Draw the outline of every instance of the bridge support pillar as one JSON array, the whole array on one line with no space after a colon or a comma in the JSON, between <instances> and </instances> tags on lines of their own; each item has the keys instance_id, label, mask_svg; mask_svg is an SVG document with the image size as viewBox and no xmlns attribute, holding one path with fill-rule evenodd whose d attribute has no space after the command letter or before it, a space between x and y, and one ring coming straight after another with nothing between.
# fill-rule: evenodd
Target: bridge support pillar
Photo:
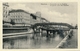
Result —
<instances>
[{"instance_id":1,"label":"bridge support pillar","mask_svg":"<svg viewBox=\"0 0 80 51\"><path fill-rule=\"evenodd\" d=\"M55 37L55 31L53 31L53 37Z\"/></svg>"},{"instance_id":2,"label":"bridge support pillar","mask_svg":"<svg viewBox=\"0 0 80 51\"><path fill-rule=\"evenodd\" d=\"M33 38L32 36L33 40L36 36L36 30L38 29L34 28L33 29L34 33L33 31Z\"/></svg>"},{"instance_id":3,"label":"bridge support pillar","mask_svg":"<svg viewBox=\"0 0 80 51\"><path fill-rule=\"evenodd\" d=\"M42 35L42 29L41 28L39 29L40 33L39 31L41 37Z\"/></svg>"},{"instance_id":4,"label":"bridge support pillar","mask_svg":"<svg viewBox=\"0 0 80 51\"><path fill-rule=\"evenodd\" d=\"M50 31L46 30L47 32L46 38L47 36L48 38L48 32Z\"/></svg>"},{"instance_id":5,"label":"bridge support pillar","mask_svg":"<svg viewBox=\"0 0 80 51\"><path fill-rule=\"evenodd\" d=\"M50 32L51 31L47 30L47 34L46 37L50 37Z\"/></svg>"},{"instance_id":6,"label":"bridge support pillar","mask_svg":"<svg viewBox=\"0 0 80 51\"><path fill-rule=\"evenodd\" d=\"M64 35L63 32L64 34L63 30L60 30L60 35L63 39L64 37Z\"/></svg>"}]
</instances>

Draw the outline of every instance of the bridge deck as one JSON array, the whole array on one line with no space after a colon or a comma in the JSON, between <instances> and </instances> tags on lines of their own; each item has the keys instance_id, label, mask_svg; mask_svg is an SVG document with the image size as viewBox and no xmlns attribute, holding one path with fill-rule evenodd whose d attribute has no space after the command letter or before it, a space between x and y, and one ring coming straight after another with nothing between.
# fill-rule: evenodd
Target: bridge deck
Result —
<instances>
[{"instance_id":1,"label":"bridge deck","mask_svg":"<svg viewBox=\"0 0 80 51\"><path fill-rule=\"evenodd\" d=\"M72 29L75 28L71 25L66 23L56 23L51 22L47 23L37 23L33 25L33 27L40 26L45 26L54 25L65 26L66 26Z\"/></svg>"}]
</instances>

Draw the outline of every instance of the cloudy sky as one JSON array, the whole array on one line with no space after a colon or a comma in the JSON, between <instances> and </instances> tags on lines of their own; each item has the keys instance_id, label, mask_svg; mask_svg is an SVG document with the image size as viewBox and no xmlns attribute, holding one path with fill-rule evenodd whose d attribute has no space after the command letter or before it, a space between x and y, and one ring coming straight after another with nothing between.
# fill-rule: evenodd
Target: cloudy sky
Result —
<instances>
[{"instance_id":1,"label":"cloudy sky","mask_svg":"<svg viewBox=\"0 0 80 51\"><path fill-rule=\"evenodd\" d=\"M13 9L22 9L30 13L32 13L41 12L41 16L45 18L51 22L62 22L72 24L74 25L77 24L77 3L72 2L74 3L68 2L70 3L9 3L9 5L10 7L8 8Z\"/></svg>"}]
</instances>

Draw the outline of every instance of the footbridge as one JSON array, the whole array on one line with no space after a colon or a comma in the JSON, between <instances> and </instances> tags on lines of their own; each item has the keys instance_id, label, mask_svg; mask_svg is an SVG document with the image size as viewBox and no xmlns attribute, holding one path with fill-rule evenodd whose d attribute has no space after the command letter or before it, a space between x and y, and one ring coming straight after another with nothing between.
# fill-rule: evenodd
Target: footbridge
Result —
<instances>
[{"instance_id":1,"label":"footbridge","mask_svg":"<svg viewBox=\"0 0 80 51\"><path fill-rule=\"evenodd\" d=\"M46 34L47 38L50 34L54 34L52 35L57 34L55 33L62 35L60 36L65 36L62 34L66 33L64 34L68 34L69 31L74 28L73 26L67 23L58 23L51 22L47 23L37 23L32 26L33 30L34 30L34 34L39 33L40 33L41 36L45 30L46 32L47 36Z\"/></svg>"}]
</instances>

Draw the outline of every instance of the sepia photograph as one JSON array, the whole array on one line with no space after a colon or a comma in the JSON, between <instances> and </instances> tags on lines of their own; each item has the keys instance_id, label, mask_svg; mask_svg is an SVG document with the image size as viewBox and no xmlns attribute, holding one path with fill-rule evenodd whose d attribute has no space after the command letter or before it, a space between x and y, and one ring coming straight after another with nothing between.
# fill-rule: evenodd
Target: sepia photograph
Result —
<instances>
[{"instance_id":1,"label":"sepia photograph","mask_svg":"<svg viewBox=\"0 0 80 51\"><path fill-rule=\"evenodd\" d=\"M78 21L77 23L78 19L78 3L76 2L3 2L2 5L3 11L2 11L3 13L2 28L3 26L2 30L3 30L2 34L3 32L2 36L3 34L2 39L3 40L2 43L3 43L2 46L3 49L78 49Z\"/></svg>"}]
</instances>

